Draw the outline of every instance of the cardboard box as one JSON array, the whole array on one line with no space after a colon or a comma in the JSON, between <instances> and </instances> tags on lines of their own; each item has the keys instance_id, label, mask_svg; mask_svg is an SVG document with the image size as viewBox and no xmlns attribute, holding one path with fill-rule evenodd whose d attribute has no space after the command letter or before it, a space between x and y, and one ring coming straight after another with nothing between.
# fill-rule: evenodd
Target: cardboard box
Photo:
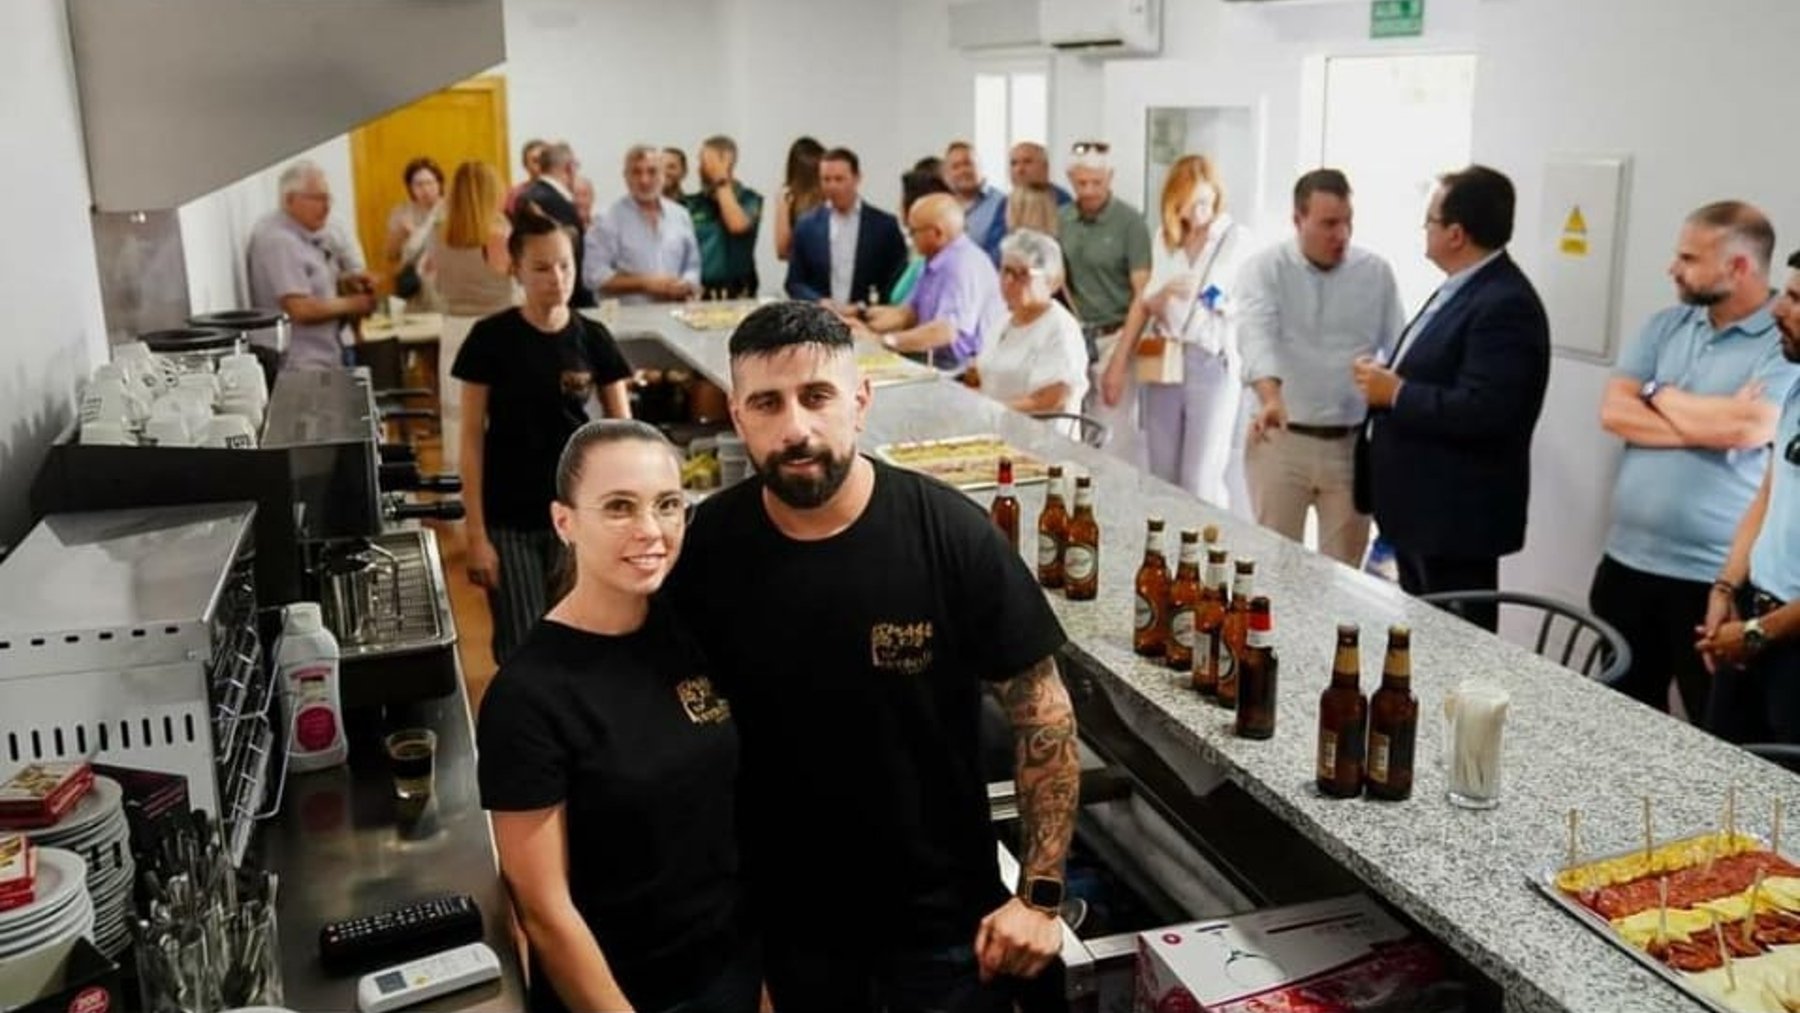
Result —
<instances>
[{"instance_id":1,"label":"cardboard box","mask_svg":"<svg viewBox=\"0 0 1800 1013\"><path fill-rule=\"evenodd\" d=\"M0 1010L9 1013L119 1013L124 1009L118 965L104 956L86 938L77 938L70 944L9 964L0 975Z\"/></svg>"},{"instance_id":2,"label":"cardboard box","mask_svg":"<svg viewBox=\"0 0 1800 1013\"><path fill-rule=\"evenodd\" d=\"M1432 944L1415 936L1366 896L1354 896L1143 932L1138 937L1139 971L1135 1013L1355 1013L1395 1009L1447 1011L1461 1009L1465 990L1451 978L1445 961Z\"/></svg>"}]
</instances>

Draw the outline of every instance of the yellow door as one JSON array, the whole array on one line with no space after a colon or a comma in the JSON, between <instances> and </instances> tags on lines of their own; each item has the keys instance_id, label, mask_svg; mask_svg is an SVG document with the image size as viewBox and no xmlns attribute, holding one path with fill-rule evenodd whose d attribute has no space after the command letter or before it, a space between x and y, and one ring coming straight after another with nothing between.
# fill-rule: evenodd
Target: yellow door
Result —
<instances>
[{"instance_id":1,"label":"yellow door","mask_svg":"<svg viewBox=\"0 0 1800 1013\"><path fill-rule=\"evenodd\" d=\"M507 134L505 79L498 76L481 76L433 93L355 129L350 136L356 204L357 233L372 271L377 275L383 295L392 291L391 271L382 254L390 211L408 198L402 174L407 163L418 157L431 157L445 173L446 186L457 165L466 160L487 160L510 185L510 161Z\"/></svg>"}]
</instances>

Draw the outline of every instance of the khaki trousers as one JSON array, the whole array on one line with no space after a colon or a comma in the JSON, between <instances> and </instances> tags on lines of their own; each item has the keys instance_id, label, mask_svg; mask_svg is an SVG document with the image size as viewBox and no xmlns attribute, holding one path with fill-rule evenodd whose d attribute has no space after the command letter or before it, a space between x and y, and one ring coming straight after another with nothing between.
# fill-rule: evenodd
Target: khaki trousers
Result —
<instances>
[{"instance_id":1,"label":"khaki trousers","mask_svg":"<svg viewBox=\"0 0 1800 1013\"><path fill-rule=\"evenodd\" d=\"M1318 510L1318 551L1353 567L1361 567L1370 534L1370 518L1354 508L1354 434L1328 439L1277 430L1261 441L1252 439L1247 451L1247 471L1257 522L1293 540L1303 541L1307 509Z\"/></svg>"}]
</instances>

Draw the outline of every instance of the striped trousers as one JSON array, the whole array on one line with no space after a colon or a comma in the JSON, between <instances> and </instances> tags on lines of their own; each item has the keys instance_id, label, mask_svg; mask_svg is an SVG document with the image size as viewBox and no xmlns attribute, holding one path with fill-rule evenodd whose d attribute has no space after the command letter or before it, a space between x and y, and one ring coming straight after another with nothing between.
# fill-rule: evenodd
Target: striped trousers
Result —
<instances>
[{"instance_id":1,"label":"striped trousers","mask_svg":"<svg viewBox=\"0 0 1800 1013\"><path fill-rule=\"evenodd\" d=\"M493 628L492 650L496 664L503 664L547 610L551 583L558 571L564 547L552 529L526 531L491 527L487 534L498 556L500 565L499 588L487 592Z\"/></svg>"}]
</instances>

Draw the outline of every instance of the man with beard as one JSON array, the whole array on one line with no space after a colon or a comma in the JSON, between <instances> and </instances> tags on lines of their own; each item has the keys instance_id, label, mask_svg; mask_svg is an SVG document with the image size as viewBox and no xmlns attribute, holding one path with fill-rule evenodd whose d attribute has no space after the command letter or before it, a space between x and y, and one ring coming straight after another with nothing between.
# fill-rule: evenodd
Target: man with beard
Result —
<instances>
[{"instance_id":1,"label":"man with beard","mask_svg":"<svg viewBox=\"0 0 1800 1013\"><path fill-rule=\"evenodd\" d=\"M1672 676L1687 714L1696 721L1703 717L1708 679L1692 643L1691 617L1705 612L1711 580L1723 569L1733 534L1766 471L1778 410L1796 371L1783 357L1770 309L1769 268L1775 235L1765 215L1748 204L1730 200L1701 207L1685 219L1669 271L1682 304L1656 313L1620 360L1600 408L1604 428L1627 441L1613 495L1613 523L1590 592L1590 608L1624 635L1633 656L1620 690L1649 705L1667 711Z\"/></svg>"},{"instance_id":2,"label":"man with beard","mask_svg":"<svg viewBox=\"0 0 1800 1013\"><path fill-rule=\"evenodd\" d=\"M1078 774L1074 715L1053 656L1066 637L1023 561L970 499L938 481L858 455L854 446L872 400L846 324L823 306L789 301L760 308L731 337L731 414L759 476L718 493L698 509L671 586L679 610L701 641L742 733L741 811L747 881L765 939L766 977L775 1007L787 1013L1011 1010L1011 1000L1060 952L1064 861L1076 813ZM1001 884L977 739L983 682L997 688L1013 727L1024 853L1015 893Z\"/></svg>"},{"instance_id":3,"label":"man with beard","mask_svg":"<svg viewBox=\"0 0 1800 1013\"><path fill-rule=\"evenodd\" d=\"M1714 733L1735 742L1800 742L1800 385L1787 390L1774 435L1774 445L1760 489L1743 515L1728 557L1711 590L1698 646L1714 676L1706 724ZM1789 275L1772 311L1780 332L1782 354L1789 363L1800 363L1800 251L1788 258Z\"/></svg>"}]
</instances>

